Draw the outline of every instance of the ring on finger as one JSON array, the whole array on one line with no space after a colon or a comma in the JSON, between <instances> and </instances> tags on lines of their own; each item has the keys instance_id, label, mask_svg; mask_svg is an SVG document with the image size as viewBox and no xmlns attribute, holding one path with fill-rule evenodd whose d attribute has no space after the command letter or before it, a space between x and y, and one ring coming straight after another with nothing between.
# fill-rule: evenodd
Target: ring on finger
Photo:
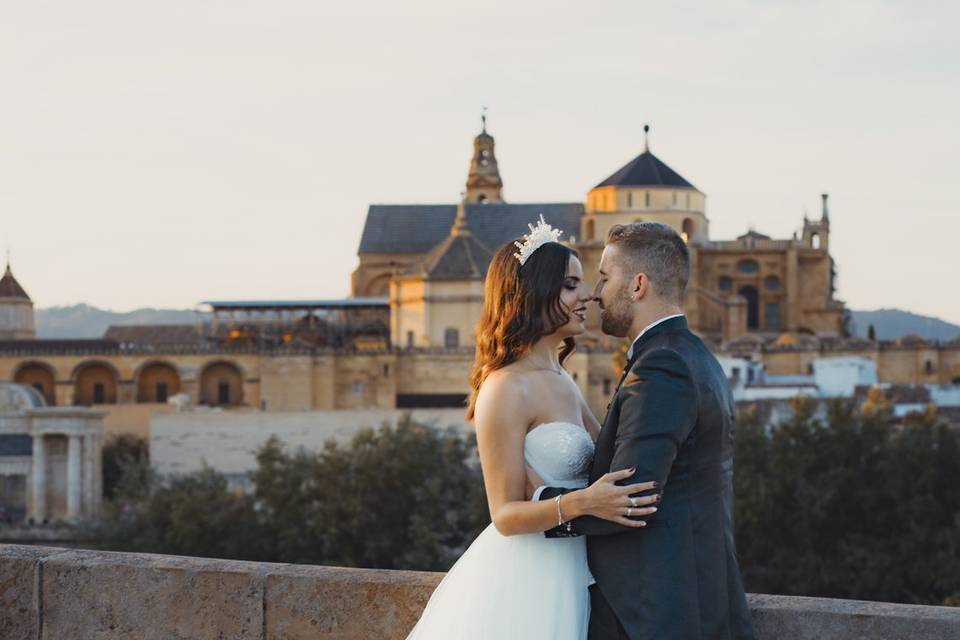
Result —
<instances>
[{"instance_id":1,"label":"ring on finger","mask_svg":"<svg viewBox=\"0 0 960 640\"><path fill-rule=\"evenodd\" d=\"M636 498L631 496L629 499L630 499L631 505L634 508L638 507L637 506L637 502Z\"/></svg>"},{"instance_id":2,"label":"ring on finger","mask_svg":"<svg viewBox=\"0 0 960 640\"><path fill-rule=\"evenodd\" d=\"M626 516L629 517L632 515L633 507L627 507Z\"/></svg>"}]
</instances>

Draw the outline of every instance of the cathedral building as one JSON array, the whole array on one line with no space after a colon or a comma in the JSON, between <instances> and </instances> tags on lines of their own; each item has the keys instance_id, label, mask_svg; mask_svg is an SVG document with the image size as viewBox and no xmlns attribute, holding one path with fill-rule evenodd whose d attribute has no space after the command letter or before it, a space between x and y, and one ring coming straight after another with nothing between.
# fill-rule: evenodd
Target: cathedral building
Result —
<instances>
[{"instance_id":1,"label":"cathedral building","mask_svg":"<svg viewBox=\"0 0 960 640\"><path fill-rule=\"evenodd\" d=\"M471 335L482 305L482 281L489 258L498 247L523 235L527 225L542 214L548 223L565 231L565 240L579 252L588 280L596 274L605 239L612 225L651 220L672 226L688 243L691 255L691 277L685 306L690 326L718 346L751 333L772 339L785 332L831 337L845 336L847 316L843 303L834 297L834 264L829 252L829 215L825 193L820 221L804 220L801 235L777 240L752 230L733 240L711 240L705 194L652 153L646 144L643 152L588 191L584 203L511 204L503 201L503 182L497 167L494 140L485 127L476 138L462 202L456 205L371 205L359 247L360 264L353 276L353 296L388 296L392 321L391 341L396 347L456 347ZM595 309L588 322L592 334L584 339L591 344L608 344L599 333L599 316Z\"/></svg>"}]
</instances>

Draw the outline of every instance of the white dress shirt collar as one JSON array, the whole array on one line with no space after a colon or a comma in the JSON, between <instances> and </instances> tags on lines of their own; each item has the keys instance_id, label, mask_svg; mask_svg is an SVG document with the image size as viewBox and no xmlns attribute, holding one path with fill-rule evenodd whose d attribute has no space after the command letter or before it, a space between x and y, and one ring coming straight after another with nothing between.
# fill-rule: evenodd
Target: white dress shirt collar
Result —
<instances>
[{"instance_id":1,"label":"white dress shirt collar","mask_svg":"<svg viewBox=\"0 0 960 640\"><path fill-rule=\"evenodd\" d=\"M639 339L647 332L654 327L668 320L679 317L683 317L684 313L679 313L660 318L649 324L637 335L627 353L627 357L628 361L632 358L634 347Z\"/></svg>"}]
</instances>

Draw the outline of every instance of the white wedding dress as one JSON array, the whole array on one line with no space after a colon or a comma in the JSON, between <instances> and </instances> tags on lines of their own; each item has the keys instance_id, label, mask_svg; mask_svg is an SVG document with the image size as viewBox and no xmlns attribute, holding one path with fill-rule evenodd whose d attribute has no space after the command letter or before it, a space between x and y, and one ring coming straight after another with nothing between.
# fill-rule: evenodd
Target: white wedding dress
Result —
<instances>
[{"instance_id":1,"label":"white wedding dress","mask_svg":"<svg viewBox=\"0 0 960 640\"><path fill-rule=\"evenodd\" d=\"M589 619L588 587L593 581L587 565L585 537L547 539L541 532L503 537L492 524L482 532L450 570L434 592L418 623L407 640L586 640ZM586 487L594 446L584 427L564 422L550 422L535 427L525 437L524 459L548 486L571 488Z\"/></svg>"}]
</instances>

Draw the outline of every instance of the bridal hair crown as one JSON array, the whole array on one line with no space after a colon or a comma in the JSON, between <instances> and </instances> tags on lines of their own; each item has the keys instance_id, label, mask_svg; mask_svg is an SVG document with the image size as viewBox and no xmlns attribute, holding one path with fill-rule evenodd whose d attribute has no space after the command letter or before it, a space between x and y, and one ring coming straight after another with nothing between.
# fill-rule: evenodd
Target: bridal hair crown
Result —
<instances>
[{"instance_id":1,"label":"bridal hair crown","mask_svg":"<svg viewBox=\"0 0 960 640\"><path fill-rule=\"evenodd\" d=\"M513 253L514 257L519 261L522 267L525 263L536 250L545 244L552 242L558 242L562 232L560 229L556 229L547 224L542 214L540 214L539 221L536 226L529 224L530 233L523 236L524 242L514 242L515 246L519 249L519 253Z\"/></svg>"}]
</instances>

